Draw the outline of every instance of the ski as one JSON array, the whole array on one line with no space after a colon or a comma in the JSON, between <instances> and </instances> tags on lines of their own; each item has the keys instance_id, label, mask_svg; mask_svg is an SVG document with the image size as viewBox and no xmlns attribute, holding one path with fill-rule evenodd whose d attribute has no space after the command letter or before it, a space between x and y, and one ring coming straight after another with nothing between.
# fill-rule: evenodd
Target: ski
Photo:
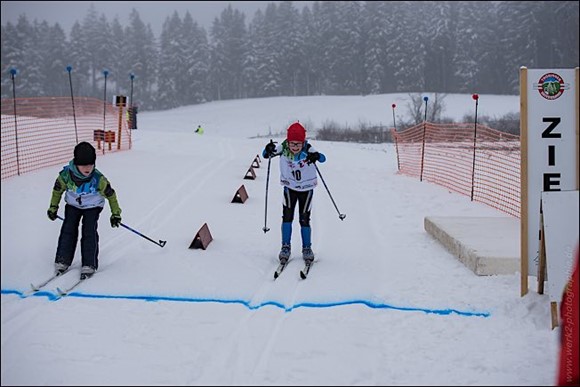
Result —
<instances>
[{"instance_id":1,"label":"ski","mask_svg":"<svg viewBox=\"0 0 580 387\"><path fill-rule=\"evenodd\" d=\"M289 260L288 260L284 263L280 263L278 267L274 273L274 279L277 279L284 270L288 264L289 262Z\"/></svg>"},{"instance_id":2,"label":"ski","mask_svg":"<svg viewBox=\"0 0 580 387\"><path fill-rule=\"evenodd\" d=\"M305 263L305 264L304 268L300 271L300 276L302 279L306 279L311 268L313 264L313 262L309 262L311 263Z\"/></svg>"},{"instance_id":3,"label":"ski","mask_svg":"<svg viewBox=\"0 0 580 387\"><path fill-rule=\"evenodd\" d=\"M78 281L68 288L63 290L58 287L57 286L56 291L60 297L62 297L66 296L79 285L87 279L91 277L88 277L88 278L76 280Z\"/></svg>"},{"instance_id":4,"label":"ski","mask_svg":"<svg viewBox=\"0 0 580 387\"><path fill-rule=\"evenodd\" d=\"M66 271L62 273L58 273L54 274L50 277L41 283L36 285L35 285L31 283L30 285L33 292L37 292L38 291L45 286L57 278L67 273L69 270L67 269Z\"/></svg>"}]
</instances>

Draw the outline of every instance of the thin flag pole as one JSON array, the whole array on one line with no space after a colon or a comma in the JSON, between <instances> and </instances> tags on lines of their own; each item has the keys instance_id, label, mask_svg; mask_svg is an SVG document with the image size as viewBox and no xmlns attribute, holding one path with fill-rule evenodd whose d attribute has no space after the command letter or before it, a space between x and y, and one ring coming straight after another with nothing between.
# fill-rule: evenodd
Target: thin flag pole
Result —
<instances>
[{"instance_id":1,"label":"thin flag pole","mask_svg":"<svg viewBox=\"0 0 580 387\"><path fill-rule=\"evenodd\" d=\"M17 125L16 103L15 82L15 76L18 72L16 68L11 68L10 71L11 78L12 82L13 94L13 102L14 120L15 140L16 154L17 170L17 174L20 175L19 158L18 134Z\"/></svg>"},{"instance_id":2,"label":"thin flag pole","mask_svg":"<svg viewBox=\"0 0 580 387\"><path fill-rule=\"evenodd\" d=\"M73 113L73 120L75 128L75 133L76 143L78 144L79 142L78 137L78 133L76 119L76 114L75 110L74 99L72 81L71 70L72 72L72 65L71 67L70 65L66 67L69 77L69 81L71 98Z\"/></svg>"},{"instance_id":3,"label":"thin flag pole","mask_svg":"<svg viewBox=\"0 0 580 387\"><path fill-rule=\"evenodd\" d=\"M395 142L397 158L397 165L399 172L400 170L400 164L398 148L398 140L396 135L395 137ZM395 116L395 111L396 105L394 102L392 105L393 121L393 125L395 132L397 131L396 127Z\"/></svg>"},{"instance_id":4,"label":"thin flag pole","mask_svg":"<svg viewBox=\"0 0 580 387\"><path fill-rule=\"evenodd\" d=\"M475 167L476 149L477 127L477 119L478 101L479 97L478 94L473 94L472 97L475 101L475 115L474 128L473 149L473 154L472 171L471 192L471 201L473 201L474 197L474 189Z\"/></svg>"},{"instance_id":5,"label":"thin flag pole","mask_svg":"<svg viewBox=\"0 0 580 387\"><path fill-rule=\"evenodd\" d=\"M423 99L425 102L425 111L424 122L423 135L422 144L421 165L420 180L421 182L423 178L424 162L425 142L426 133L426 129L427 109L428 98L426 95Z\"/></svg>"}]
</instances>

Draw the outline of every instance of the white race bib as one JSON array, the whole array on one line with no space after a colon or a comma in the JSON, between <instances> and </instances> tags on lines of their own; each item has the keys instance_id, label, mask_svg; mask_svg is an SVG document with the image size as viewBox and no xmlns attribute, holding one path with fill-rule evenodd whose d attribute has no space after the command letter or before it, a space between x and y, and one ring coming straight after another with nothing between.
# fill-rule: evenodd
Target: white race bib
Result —
<instances>
[{"instance_id":1,"label":"white race bib","mask_svg":"<svg viewBox=\"0 0 580 387\"><path fill-rule=\"evenodd\" d=\"M315 165L313 164L308 165L305 160L294 161L282 156L280 159L280 184L296 191L305 191L313 189L317 184L317 174Z\"/></svg>"}]
</instances>

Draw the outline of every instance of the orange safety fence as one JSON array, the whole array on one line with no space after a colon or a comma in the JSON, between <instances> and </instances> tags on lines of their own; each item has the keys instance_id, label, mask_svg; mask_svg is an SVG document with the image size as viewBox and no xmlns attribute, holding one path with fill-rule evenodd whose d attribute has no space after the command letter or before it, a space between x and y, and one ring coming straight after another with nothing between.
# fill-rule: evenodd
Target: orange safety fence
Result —
<instances>
[{"instance_id":1,"label":"orange safety fence","mask_svg":"<svg viewBox=\"0 0 580 387\"><path fill-rule=\"evenodd\" d=\"M130 150L132 145L131 134L126 121L126 107L121 112L119 108L96 98L80 97L74 98L74 107L70 97L40 97L34 98L1 99L1 179L21 174L49 166L65 164L72 159L74 146L79 142L88 141L96 147L98 156L111 152Z\"/></svg>"},{"instance_id":2,"label":"orange safety fence","mask_svg":"<svg viewBox=\"0 0 580 387\"><path fill-rule=\"evenodd\" d=\"M399 173L420 178L422 180L443 186L455 192L468 196L471 200L483 203L515 217L520 218L520 168L521 151L519 136L502 132L482 125L472 123L440 124L425 122L399 132L391 128L392 137L395 142Z\"/></svg>"}]
</instances>

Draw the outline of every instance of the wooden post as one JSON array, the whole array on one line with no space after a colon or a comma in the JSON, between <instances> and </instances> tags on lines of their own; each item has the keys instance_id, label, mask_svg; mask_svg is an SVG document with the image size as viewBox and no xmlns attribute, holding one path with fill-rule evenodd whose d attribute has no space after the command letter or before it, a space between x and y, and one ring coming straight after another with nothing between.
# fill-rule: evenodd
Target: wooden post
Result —
<instances>
[{"instance_id":1,"label":"wooden post","mask_svg":"<svg viewBox=\"0 0 580 387\"><path fill-rule=\"evenodd\" d=\"M544 287L547 269L546 254L545 241L545 237L544 218L542 210L542 205L540 202L540 241L539 258L537 278L537 290L538 294L544 294Z\"/></svg>"},{"instance_id":2,"label":"wooden post","mask_svg":"<svg viewBox=\"0 0 580 387\"><path fill-rule=\"evenodd\" d=\"M123 114L123 107L126 106L126 96L117 96L116 103L119 109L118 121L117 150L121 149L122 130Z\"/></svg>"},{"instance_id":3,"label":"wooden post","mask_svg":"<svg viewBox=\"0 0 580 387\"><path fill-rule=\"evenodd\" d=\"M525 296L528 292L528 274L529 270L528 257L529 253L528 244L528 167L527 159L528 151L528 89L527 85L528 73L526 67L521 67L520 70L520 160L520 194L521 198L520 219L521 220L520 227L520 293L521 297Z\"/></svg>"}]
</instances>

